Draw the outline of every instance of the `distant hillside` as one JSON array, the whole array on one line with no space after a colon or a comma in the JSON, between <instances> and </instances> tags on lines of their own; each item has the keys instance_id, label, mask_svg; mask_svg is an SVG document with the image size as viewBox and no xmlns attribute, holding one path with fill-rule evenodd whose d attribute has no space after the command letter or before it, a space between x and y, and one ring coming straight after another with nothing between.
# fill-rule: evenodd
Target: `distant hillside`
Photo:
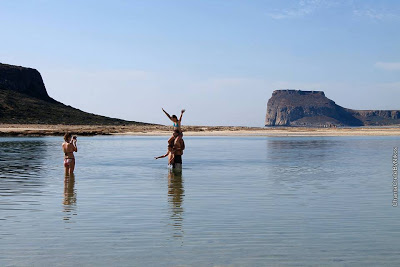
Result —
<instances>
[{"instance_id":1,"label":"distant hillside","mask_svg":"<svg viewBox=\"0 0 400 267\"><path fill-rule=\"evenodd\" d=\"M400 124L400 110L354 110L341 107L325 96L324 92L320 91L283 90L275 90L272 95L267 104L267 110L265 122L265 126L305 126L316 127L339 126L379 126Z\"/></svg>"},{"instance_id":2,"label":"distant hillside","mask_svg":"<svg viewBox=\"0 0 400 267\"><path fill-rule=\"evenodd\" d=\"M64 124L97 125L120 125L125 124L130 125L134 124L143 125L148 124L134 121L129 121L92 114L80 110L63 104L51 98L48 94L40 74L36 69L10 65L0 63L0 123L25 124Z\"/></svg>"}]
</instances>

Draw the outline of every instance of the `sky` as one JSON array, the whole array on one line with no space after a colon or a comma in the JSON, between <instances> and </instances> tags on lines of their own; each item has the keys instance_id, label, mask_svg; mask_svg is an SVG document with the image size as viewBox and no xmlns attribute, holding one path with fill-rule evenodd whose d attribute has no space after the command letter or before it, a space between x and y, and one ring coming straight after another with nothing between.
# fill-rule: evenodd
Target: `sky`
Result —
<instances>
[{"instance_id":1,"label":"sky","mask_svg":"<svg viewBox=\"0 0 400 267\"><path fill-rule=\"evenodd\" d=\"M354 109L400 109L400 0L331 0L246 1L242 0L170 0L104 1L0 0L0 63L36 68L41 73L49 95L59 101L88 112L130 120L170 125L161 108L165 108L169 113L179 115L180 109L186 109L182 125L199 125L263 126L267 102L275 89L321 90L339 105Z\"/></svg>"}]
</instances>

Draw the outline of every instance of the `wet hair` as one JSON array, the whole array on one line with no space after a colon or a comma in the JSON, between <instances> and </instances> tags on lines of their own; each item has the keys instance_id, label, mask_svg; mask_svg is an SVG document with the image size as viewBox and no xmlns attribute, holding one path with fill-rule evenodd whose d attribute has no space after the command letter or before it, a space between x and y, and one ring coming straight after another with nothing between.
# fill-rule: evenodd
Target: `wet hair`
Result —
<instances>
[{"instance_id":1,"label":"wet hair","mask_svg":"<svg viewBox=\"0 0 400 267\"><path fill-rule=\"evenodd\" d=\"M72 137L71 133L67 132L66 132L64 136L64 139L67 143L67 140L71 138Z\"/></svg>"},{"instance_id":2,"label":"wet hair","mask_svg":"<svg viewBox=\"0 0 400 267\"><path fill-rule=\"evenodd\" d=\"M172 115L171 118L177 119L177 116L176 115Z\"/></svg>"}]
</instances>

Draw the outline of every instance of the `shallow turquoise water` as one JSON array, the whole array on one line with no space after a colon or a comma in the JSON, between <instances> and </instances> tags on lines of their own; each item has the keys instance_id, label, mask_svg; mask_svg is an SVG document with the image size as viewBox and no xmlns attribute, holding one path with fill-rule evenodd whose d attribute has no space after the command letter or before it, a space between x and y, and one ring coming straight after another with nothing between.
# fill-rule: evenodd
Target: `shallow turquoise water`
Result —
<instances>
[{"instance_id":1,"label":"shallow turquoise water","mask_svg":"<svg viewBox=\"0 0 400 267\"><path fill-rule=\"evenodd\" d=\"M217 265L222 266L323 265L398 266L400 209L392 206L392 147L400 145L400 137L186 137L182 174L171 173L166 166L166 159L154 160L153 156L165 154L167 137L130 137L110 136L105 137L79 137L75 182L64 183L61 144L63 139L55 137L31 138L0 138L0 266L174 266L178 265L201 266Z\"/></svg>"}]
</instances>

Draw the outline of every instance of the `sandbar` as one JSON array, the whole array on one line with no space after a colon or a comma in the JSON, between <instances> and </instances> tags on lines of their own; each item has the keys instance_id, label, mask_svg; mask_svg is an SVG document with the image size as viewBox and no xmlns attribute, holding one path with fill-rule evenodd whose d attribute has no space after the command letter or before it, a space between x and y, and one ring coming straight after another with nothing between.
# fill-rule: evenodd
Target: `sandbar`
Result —
<instances>
[{"instance_id":1,"label":"sandbar","mask_svg":"<svg viewBox=\"0 0 400 267\"><path fill-rule=\"evenodd\" d=\"M400 126L355 127L321 128L293 127L250 127L228 126L183 126L184 135L187 136L283 136L400 136ZM61 136L67 131L77 135L85 136L102 135L123 135L146 136L157 136L170 135L172 132L172 126L156 125L117 125L113 126L107 125L53 125L31 124L0 124L0 136Z\"/></svg>"}]
</instances>

